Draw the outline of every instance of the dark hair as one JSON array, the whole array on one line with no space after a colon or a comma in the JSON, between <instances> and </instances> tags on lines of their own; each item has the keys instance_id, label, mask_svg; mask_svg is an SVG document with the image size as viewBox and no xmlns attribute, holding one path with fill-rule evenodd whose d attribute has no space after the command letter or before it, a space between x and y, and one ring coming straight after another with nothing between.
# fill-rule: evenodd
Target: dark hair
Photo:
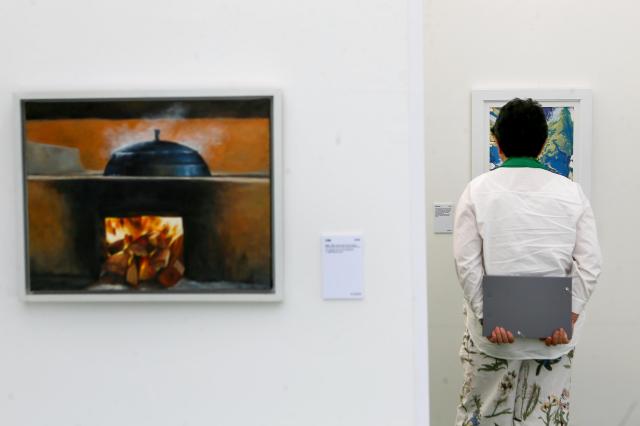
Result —
<instances>
[{"instance_id":1,"label":"dark hair","mask_svg":"<svg viewBox=\"0 0 640 426\"><path fill-rule=\"evenodd\" d=\"M503 106L491 131L495 137L500 148L506 157L538 157L547 139L548 129L546 118L543 108L539 103L531 99L523 100L516 97Z\"/></svg>"}]
</instances>

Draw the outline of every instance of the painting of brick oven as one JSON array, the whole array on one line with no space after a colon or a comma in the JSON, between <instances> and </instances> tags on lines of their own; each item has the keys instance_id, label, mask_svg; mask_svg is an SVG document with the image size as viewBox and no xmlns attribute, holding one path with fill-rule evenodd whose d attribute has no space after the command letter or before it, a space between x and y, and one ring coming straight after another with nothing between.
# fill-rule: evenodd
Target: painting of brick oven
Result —
<instances>
[{"instance_id":1,"label":"painting of brick oven","mask_svg":"<svg viewBox=\"0 0 640 426\"><path fill-rule=\"evenodd\" d=\"M270 293L274 285L273 220L273 96L238 96L234 97L185 97L25 99L21 101L24 170L27 294L135 294Z\"/></svg>"}]
</instances>

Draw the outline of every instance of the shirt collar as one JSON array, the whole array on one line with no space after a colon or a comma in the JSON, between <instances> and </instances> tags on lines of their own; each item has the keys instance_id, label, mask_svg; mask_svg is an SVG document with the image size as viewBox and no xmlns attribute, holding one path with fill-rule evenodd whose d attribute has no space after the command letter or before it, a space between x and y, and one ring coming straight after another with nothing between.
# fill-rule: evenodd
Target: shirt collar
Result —
<instances>
[{"instance_id":1,"label":"shirt collar","mask_svg":"<svg viewBox=\"0 0 640 426\"><path fill-rule=\"evenodd\" d=\"M510 157L505 161L504 161L500 167L505 167L510 168L508 167L516 168L525 167L534 168L538 168L547 170L547 168L536 159L532 157Z\"/></svg>"}]
</instances>

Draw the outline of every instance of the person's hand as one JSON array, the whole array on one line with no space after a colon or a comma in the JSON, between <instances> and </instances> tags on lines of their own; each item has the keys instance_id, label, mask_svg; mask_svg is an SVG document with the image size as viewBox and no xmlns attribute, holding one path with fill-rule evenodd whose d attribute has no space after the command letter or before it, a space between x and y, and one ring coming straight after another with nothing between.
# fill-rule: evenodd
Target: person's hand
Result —
<instances>
[{"instance_id":1,"label":"person's hand","mask_svg":"<svg viewBox=\"0 0 640 426\"><path fill-rule=\"evenodd\" d=\"M545 338L541 338L540 340L544 341L546 346L554 346L560 344L565 344L569 343L569 339L566 331L562 328L553 331L555 332L550 336ZM572 312L571 317L572 329L578 319L579 315Z\"/></svg>"},{"instance_id":2,"label":"person's hand","mask_svg":"<svg viewBox=\"0 0 640 426\"><path fill-rule=\"evenodd\" d=\"M574 326L577 321L580 315L573 312L571 314L571 319L572 327Z\"/></svg>"},{"instance_id":3,"label":"person's hand","mask_svg":"<svg viewBox=\"0 0 640 426\"><path fill-rule=\"evenodd\" d=\"M554 346L560 344L565 344L569 343L569 339L566 331L562 328L561 328L554 331L552 335L546 338L543 338L540 340L544 340L546 346Z\"/></svg>"},{"instance_id":4,"label":"person's hand","mask_svg":"<svg viewBox=\"0 0 640 426\"><path fill-rule=\"evenodd\" d=\"M495 327L488 339L490 342L498 344L509 344L514 342L514 338L513 334L509 331L501 327Z\"/></svg>"}]
</instances>

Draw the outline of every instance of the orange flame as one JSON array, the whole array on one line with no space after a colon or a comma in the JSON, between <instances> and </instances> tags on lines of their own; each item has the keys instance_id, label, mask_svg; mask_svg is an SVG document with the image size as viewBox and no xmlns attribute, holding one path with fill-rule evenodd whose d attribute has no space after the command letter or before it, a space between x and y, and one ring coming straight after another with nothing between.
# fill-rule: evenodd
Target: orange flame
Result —
<instances>
[{"instance_id":1,"label":"orange flame","mask_svg":"<svg viewBox=\"0 0 640 426\"><path fill-rule=\"evenodd\" d=\"M184 273L183 256L183 232L182 217L142 216L133 217L105 217L105 239L107 247L107 258L103 266L103 273L118 277L136 288L142 281L155 281L166 287L170 287L176 284L182 277Z\"/></svg>"},{"instance_id":2,"label":"orange flame","mask_svg":"<svg viewBox=\"0 0 640 426\"><path fill-rule=\"evenodd\" d=\"M144 235L156 233L161 233L167 238L172 238L183 234L182 218L176 217L141 216L135 217L118 218L110 217L105 218L106 240L108 244L112 244L120 240L126 239L127 236L134 240Z\"/></svg>"}]
</instances>

